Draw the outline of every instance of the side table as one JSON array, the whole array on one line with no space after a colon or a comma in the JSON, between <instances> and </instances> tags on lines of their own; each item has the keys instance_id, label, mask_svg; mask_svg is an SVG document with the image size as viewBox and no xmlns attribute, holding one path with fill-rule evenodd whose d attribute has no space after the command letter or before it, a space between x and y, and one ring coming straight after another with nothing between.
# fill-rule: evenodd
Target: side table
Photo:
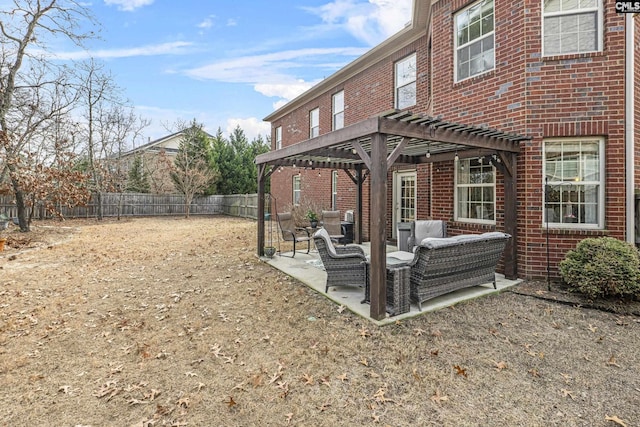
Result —
<instances>
[{"instance_id":1,"label":"side table","mask_svg":"<svg viewBox=\"0 0 640 427\"><path fill-rule=\"evenodd\" d=\"M387 265L386 270L386 311L392 316L405 313L410 311L410 267L406 265ZM370 303L370 263L367 261L365 292L365 297L362 302Z\"/></svg>"}]
</instances>

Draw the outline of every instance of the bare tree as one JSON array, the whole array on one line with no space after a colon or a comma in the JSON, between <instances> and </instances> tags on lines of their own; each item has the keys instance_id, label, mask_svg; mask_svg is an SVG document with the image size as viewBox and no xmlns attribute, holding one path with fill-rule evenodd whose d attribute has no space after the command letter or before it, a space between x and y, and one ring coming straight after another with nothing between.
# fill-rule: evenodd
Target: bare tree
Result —
<instances>
[{"instance_id":1,"label":"bare tree","mask_svg":"<svg viewBox=\"0 0 640 427\"><path fill-rule=\"evenodd\" d=\"M45 41L51 41L59 37L65 38L79 45L89 37L93 37L93 33L82 33L79 29L80 22L93 19L86 8L77 0L13 0L12 6L4 6L0 12L0 131L2 135L0 149L3 162L3 171L0 178L9 178L12 191L15 196L19 224L21 231L29 231L24 184L26 175L21 168L24 167L25 150L39 138L46 138L48 134L43 130L48 124L55 123L73 102L69 104L57 101L48 103L43 101L52 94L66 93L62 89L67 87L65 75L55 63L41 52L46 52L47 48ZM69 100L74 97L63 98Z\"/></svg>"},{"instance_id":2,"label":"bare tree","mask_svg":"<svg viewBox=\"0 0 640 427\"><path fill-rule=\"evenodd\" d=\"M184 195L185 207L185 216L189 218L190 212L190 206L195 195L204 193L212 184L217 178L217 173L210 165L211 149L209 138L203 130L202 125L198 124L194 120L189 127L183 130L183 134L175 161L175 168L171 175L176 189Z\"/></svg>"}]
</instances>

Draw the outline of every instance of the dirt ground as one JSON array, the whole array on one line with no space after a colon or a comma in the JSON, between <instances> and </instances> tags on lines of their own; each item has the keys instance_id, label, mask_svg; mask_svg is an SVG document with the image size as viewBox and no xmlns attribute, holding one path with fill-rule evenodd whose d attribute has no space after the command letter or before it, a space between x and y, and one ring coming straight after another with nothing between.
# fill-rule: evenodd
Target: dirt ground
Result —
<instances>
[{"instance_id":1,"label":"dirt ground","mask_svg":"<svg viewBox=\"0 0 640 427\"><path fill-rule=\"evenodd\" d=\"M206 218L175 218L37 223L32 233L21 234L10 228L8 246L0 255L0 426L343 426L640 426L640 321L636 307L615 303L606 311L550 293L541 284L525 283L512 290L383 327L375 326L264 263L255 256L256 224L252 221L219 216Z\"/></svg>"}]
</instances>

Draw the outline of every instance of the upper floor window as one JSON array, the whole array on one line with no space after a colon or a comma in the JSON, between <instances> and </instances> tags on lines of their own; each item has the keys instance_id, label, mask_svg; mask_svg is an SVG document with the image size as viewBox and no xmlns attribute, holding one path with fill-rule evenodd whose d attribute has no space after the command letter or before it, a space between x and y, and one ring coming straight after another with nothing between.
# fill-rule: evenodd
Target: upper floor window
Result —
<instances>
[{"instance_id":1,"label":"upper floor window","mask_svg":"<svg viewBox=\"0 0 640 427\"><path fill-rule=\"evenodd\" d=\"M314 108L316 109L311 110L309 115L310 127L310 138L316 137L319 136L319 108Z\"/></svg>"},{"instance_id":2,"label":"upper floor window","mask_svg":"<svg viewBox=\"0 0 640 427\"><path fill-rule=\"evenodd\" d=\"M298 205L300 204L301 194L301 179L300 175L293 175L292 186L292 199L293 205L297 206Z\"/></svg>"},{"instance_id":3,"label":"upper floor window","mask_svg":"<svg viewBox=\"0 0 640 427\"><path fill-rule=\"evenodd\" d=\"M341 91L333 95L332 100L332 106L333 118L332 122L333 130L340 129L344 127L344 91Z\"/></svg>"},{"instance_id":4,"label":"upper floor window","mask_svg":"<svg viewBox=\"0 0 640 427\"><path fill-rule=\"evenodd\" d=\"M416 55L413 54L399 61L395 65L395 100L396 108L401 109L416 105Z\"/></svg>"},{"instance_id":5,"label":"upper floor window","mask_svg":"<svg viewBox=\"0 0 640 427\"><path fill-rule=\"evenodd\" d=\"M276 149L281 149L282 147L282 127L280 126L275 129L275 145Z\"/></svg>"},{"instance_id":6,"label":"upper floor window","mask_svg":"<svg viewBox=\"0 0 640 427\"><path fill-rule=\"evenodd\" d=\"M456 14L455 19L455 29L456 33L455 42L456 53L455 57L456 67L456 82L485 72L494 69L495 65L494 32L494 0L482 0Z\"/></svg>"},{"instance_id":7,"label":"upper floor window","mask_svg":"<svg viewBox=\"0 0 640 427\"><path fill-rule=\"evenodd\" d=\"M591 139L574 139L548 140L544 142L544 153L545 199L544 221L551 225L562 225L562 227L603 228L604 200L603 140L599 138Z\"/></svg>"},{"instance_id":8,"label":"upper floor window","mask_svg":"<svg viewBox=\"0 0 640 427\"><path fill-rule=\"evenodd\" d=\"M455 189L456 195L456 199L455 214L456 220L474 222L491 223L495 223L495 169L486 157L481 158L463 159L457 161L455 179L456 185Z\"/></svg>"},{"instance_id":9,"label":"upper floor window","mask_svg":"<svg viewBox=\"0 0 640 427\"><path fill-rule=\"evenodd\" d=\"M543 56L600 51L602 44L601 26L602 18L602 1L596 0L544 0L543 21Z\"/></svg>"}]
</instances>

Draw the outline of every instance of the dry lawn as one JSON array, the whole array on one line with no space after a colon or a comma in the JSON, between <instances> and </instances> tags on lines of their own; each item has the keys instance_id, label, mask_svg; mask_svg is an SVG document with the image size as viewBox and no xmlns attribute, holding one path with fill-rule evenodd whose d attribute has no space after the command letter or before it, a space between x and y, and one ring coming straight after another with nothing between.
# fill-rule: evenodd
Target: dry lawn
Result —
<instances>
[{"instance_id":1,"label":"dry lawn","mask_svg":"<svg viewBox=\"0 0 640 427\"><path fill-rule=\"evenodd\" d=\"M638 316L570 306L508 291L384 327L377 327L255 258L255 222L240 219L217 217L184 219L178 218L40 223L29 236L10 231L9 248L0 254L0 426L323 426L640 426L640 324Z\"/></svg>"}]
</instances>

